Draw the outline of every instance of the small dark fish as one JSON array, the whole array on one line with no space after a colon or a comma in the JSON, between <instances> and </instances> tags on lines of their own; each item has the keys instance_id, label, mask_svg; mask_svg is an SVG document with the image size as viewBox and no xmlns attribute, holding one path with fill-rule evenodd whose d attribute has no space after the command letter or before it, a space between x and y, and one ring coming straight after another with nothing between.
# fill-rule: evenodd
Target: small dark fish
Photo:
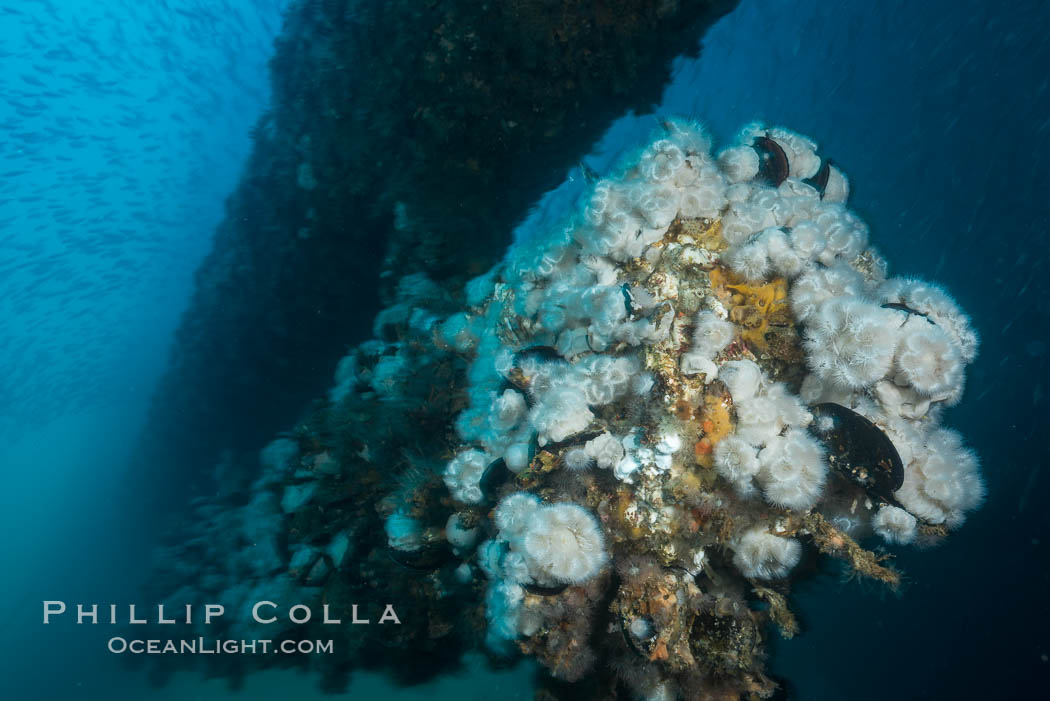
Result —
<instances>
[{"instance_id":1,"label":"small dark fish","mask_svg":"<svg viewBox=\"0 0 1050 701\"><path fill-rule=\"evenodd\" d=\"M909 314L912 314L928 318L928 314L923 313L913 309L901 303L889 302L881 305L882 308L903 311Z\"/></svg>"},{"instance_id":2,"label":"small dark fish","mask_svg":"<svg viewBox=\"0 0 1050 701\"><path fill-rule=\"evenodd\" d=\"M758 177L777 187L787 179L790 171L790 165L786 153L778 143L768 136L757 136L753 143L753 147L759 156L760 161Z\"/></svg>"},{"instance_id":3,"label":"small dark fish","mask_svg":"<svg viewBox=\"0 0 1050 701\"><path fill-rule=\"evenodd\" d=\"M822 441L828 452L827 460L831 469L864 489L870 494L897 504L893 494L903 485L904 469L900 456L892 442L884 432L866 418L846 407L833 403L821 403L811 408L815 419L810 427L811 432Z\"/></svg>"}]
</instances>

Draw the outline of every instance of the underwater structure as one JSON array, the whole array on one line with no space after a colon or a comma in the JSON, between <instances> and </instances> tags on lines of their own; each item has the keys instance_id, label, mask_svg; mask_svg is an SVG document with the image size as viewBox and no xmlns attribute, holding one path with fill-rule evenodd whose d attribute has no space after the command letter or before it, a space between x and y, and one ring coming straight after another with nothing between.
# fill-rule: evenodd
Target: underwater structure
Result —
<instances>
[{"instance_id":1,"label":"underwater structure","mask_svg":"<svg viewBox=\"0 0 1050 701\"><path fill-rule=\"evenodd\" d=\"M647 112L658 103L674 57L698 54L704 29L736 3L724 0L612 0L605 2L526 0L496 3L404 0L299 0L289 5L271 64L272 106L253 130L254 149L209 253L196 275L195 290L176 336L170 367L157 392L137 462L154 466L152 474L173 474L168 493L184 489L187 474L226 458L245 471L264 439L292 421L324 386L331 368L349 346L364 340L373 317L404 275L415 272L460 285L496 262L509 242L511 230L535 200L583 156L611 121L628 110ZM245 403L254 407L251 416L241 419Z\"/></svg>"},{"instance_id":2,"label":"underwater structure","mask_svg":"<svg viewBox=\"0 0 1050 701\"><path fill-rule=\"evenodd\" d=\"M848 208L849 180L812 140L783 128L751 123L734 143L717 151L700 125L669 119L662 132L616 173L597 180L564 225L510 248L503 260L459 289L416 271L401 278L368 339L340 360L331 389L299 423L262 450L257 478L245 492L200 500L185 533L160 553L154 591L173 606L220 600L240 609L262 599L329 606L333 614L350 619L354 606L386 601L399 606L400 626L325 629L336 641L336 654L297 661L318 666L327 686L338 689L354 666L383 666L405 673L399 662L427 654L422 676L450 667L468 649L484 649L494 661L528 655L544 665L546 698L730 699L771 697L778 686L764 671L768 636L798 634L790 591L822 558L840 561L848 572L896 588L902 575L892 566L892 547L934 544L962 525L984 496L977 457L942 420L943 410L962 400L966 366L978 353L977 332L945 290L923 279L891 277L862 220ZM317 637L319 624L284 622L270 636ZM242 674L256 661L233 657L210 661L224 674ZM233 621L227 635L250 636Z\"/></svg>"}]
</instances>

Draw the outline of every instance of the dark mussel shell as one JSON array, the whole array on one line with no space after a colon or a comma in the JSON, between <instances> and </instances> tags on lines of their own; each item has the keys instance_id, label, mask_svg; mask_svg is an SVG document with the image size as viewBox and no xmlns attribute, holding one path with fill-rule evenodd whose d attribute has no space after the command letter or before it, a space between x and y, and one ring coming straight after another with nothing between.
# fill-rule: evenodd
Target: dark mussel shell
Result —
<instances>
[{"instance_id":1,"label":"dark mussel shell","mask_svg":"<svg viewBox=\"0 0 1050 701\"><path fill-rule=\"evenodd\" d=\"M546 345L533 345L514 352L513 361L515 365L525 358L537 358L542 361L547 362L551 362L563 359L560 353L556 348Z\"/></svg>"},{"instance_id":2,"label":"dark mussel shell","mask_svg":"<svg viewBox=\"0 0 1050 701\"><path fill-rule=\"evenodd\" d=\"M544 586L533 583L524 585L523 589L532 594L542 596L554 596L560 594L568 588L568 584L560 584L549 586Z\"/></svg>"},{"instance_id":3,"label":"dark mussel shell","mask_svg":"<svg viewBox=\"0 0 1050 701\"><path fill-rule=\"evenodd\" d=\"M491 463L484 472L480 481L480 487L482 492L488 500L493 500L498 492L501 486L514 476L507 466L504 460L500 458ZM532 446L530 457L530 461L535 452L535 446Z\"/></svg>"},{"instance_id":4,"label":"dark mussel shell","mask_svg":"<svg viewBox=\"0 0 1050 701\"><path fill-rule=\"evenodd\" d=\"M810 408L815 418L809 429L826 446L828 463L832 470L865 489L870 494L895 503L893 495L903 484L904 470L900 456L889 437L872 422L849 408L833 403L821 403ZM824 431L819 426L831 423Z\"/></svg>"},{"instance_id":5,"label":"dark mussel shell","mask_svg":"<svg viewBox=\"0 0 1050 701\"><path fill-rule=\"evenodd\" d=\"M823 159L820 168L813 177L804 179L803 182L811 186L818 191L821 198L824 196L829 179L831 162L829 159Z\"/></svg>"},{"instance_id":6,"label":"dark mussel shell","mask_svg":"<svg viewBox=\"0 0 1050 701\"><path fill-rule=\"evenodd\" d=\"M785 151L778 143L768 136L757 136L752 145L760 160L758 177L776 188L787 179L790 171L790 165Z\"/></svg>"},{"instance_id":7,"label":"dark mussel shell","mask_svg":"<svg viewBox=\"0 0 1050 701\"><path fill-rule=\"evenodd\" d=\"M647 649L652 647L652 642L656 636L655 634L651 635L647 640L640 640L633 635L630 630L630 624L626 618L621 617L621 632L626 644L635 654L644 659L649 659L651 650ZM648 620L651 627L652 621Z\"/></svg>"},{"instance_id":8,"label":"dark mussel shell","mask_svg":"<svg viewBox=\"0 0 1050 701\"><path fill-rule=\"evenodd\" d=\"M409 571L420 573L427 573L438 569L452 558L452 550L446 542L427 544L415 551L401 551L387 546L388 557L397 565Z\"/></svg>"},{"instance_id":9,"label":"dark mussel shell","mask_svg":"<svg viewBox=\"0 0 1050 701\"><path fill-rule=\"evenodd\" d=\"M481 477L480 486L482 492L489 501L494 500L501 486L514 477L514 473L508 468L502 457L490 463ZM605 429L597 428L583 431L560 442L546 444L545 450L553 453L557 453L572 445L581 445L603 433ZM538 451L538 445L534 435L529 444L529 453L528 457L529 465L533 463Z\"/></svg>"}]
</instances>

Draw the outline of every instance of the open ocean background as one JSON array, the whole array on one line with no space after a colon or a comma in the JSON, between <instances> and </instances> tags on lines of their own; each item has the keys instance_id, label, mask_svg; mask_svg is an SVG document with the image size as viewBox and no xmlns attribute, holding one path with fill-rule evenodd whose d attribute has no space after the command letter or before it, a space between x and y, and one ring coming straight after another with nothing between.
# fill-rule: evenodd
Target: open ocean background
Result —
<instances>
[{"instance_id":1,"label":"open ocean background","mask_svg":"<svg viewBox=\"0 0 1050 701\"><path fill-rule=\"evenodd\" d=\"M933 278L951 290L983 336L963 402L947 418L982 456L988 501L944 546L928 551L900 550L898 562L910 579L899 597L840 580L834 571L795 590L805 633L774 648L773 674L792 679L791 699L957 699L1026 697L1050 683L1049 451L1046 443L1050 302L1050 5L1032 0L1008 3L960 1L821 3L745 0L707 33L699 59L681 60L653 116L624 115L584 161L600 174L652 132L660 115L682 114L703 119L721 144L753 118L780 124L815 138L852 181L850 204L867 221L893 272ZM119 602L135 597L152 534L126 532L115 488L129 470L150 471L127 462L200 263L251 146L248 132L268 101L267 66L285 0L0 0L0 476L0 699L217 699L231 694L222 682L183 675L163 690L151 690L103 650L107 631L40 626L40 600ZM497 673L469 662L461 673L423 687L397 690L378 677L360 674L349 688L352 698L531 698L528 665ZM277 672L248 679L242 698L314 698L317 679ZM545 197L517 234L524 238L575 201L582 178L576 171L566 185Z\"/></svg>"}]
</instances>

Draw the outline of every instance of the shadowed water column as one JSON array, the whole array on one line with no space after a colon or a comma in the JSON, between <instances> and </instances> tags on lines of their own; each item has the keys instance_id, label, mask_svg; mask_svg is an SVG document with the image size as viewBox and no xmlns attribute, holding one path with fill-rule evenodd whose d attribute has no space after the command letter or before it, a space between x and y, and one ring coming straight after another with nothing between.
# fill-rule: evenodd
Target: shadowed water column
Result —
<instances>
[{"instance_id":1,"label":"shadowed water column","mask_svg":"<svg viewBox=\"0 0 1050 701\"><path fill-rule=\"evenodd\" d=\"M240 475L244 450L253 456L264 439L294 418L309 398L320 391L346 346L365 337L380 298L404 274L418 270L454 283L486 269L509 241L509 230L541 192L555 185L611 120L626 110L646 111L658 100L673 57L697 53L703 29L732 6L733 2L630 0L551 2L538 0L504 3L319 0L298 3L290 9L272 63L273 105L252 133L256 145L215 239L213 250L197 273L195 294L177 335L170 369L157 394L139 456L155 476L177 473L176 486L185 486L189 474L215 463L224 449L231 474Z\"/></svg>"}]
</instances>

